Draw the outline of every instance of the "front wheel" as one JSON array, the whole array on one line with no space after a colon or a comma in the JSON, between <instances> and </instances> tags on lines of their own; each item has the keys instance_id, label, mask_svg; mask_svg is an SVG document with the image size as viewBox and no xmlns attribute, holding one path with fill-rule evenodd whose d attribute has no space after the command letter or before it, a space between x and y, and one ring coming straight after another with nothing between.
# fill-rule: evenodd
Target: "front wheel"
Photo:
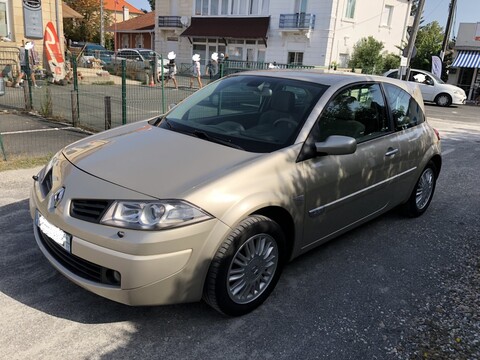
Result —
<instances>
[{"instance_id":1,"label":"front wheel","mask_svg":"<svg viewBox=\"0 0 480 360\"><path fill-rule=\"evenodd\" d=\"M433 162L430 161L424 169L414 188L408 201L404 204L403 209L406 214L411 217L417 217L423 214L427 209L433 197L434 192L436 184L436 181L438 174L436 167Z\"/></svg>"},{"instance_id":2,"label":"front wheel","mask_svg":"<svg viewBox=\"0 0 480 360\"><path fill-rule=\"evenodd\" d=\"M285 238L280 226L274 221L266 217L258 215L254 215L245 219L236 227L219 248L210 266L205 283L203 298L208 304L221 313L232 316L239 316L252 311L264 302L273 290L278 280L284 264L285 252Z\"/></svg>"},{"instance_id":3,"label":"front wheel","mask_svg":"<svg viewBox=\"0 0 480 360\"><path fill-rule=\"evenodd\" d=\"M435 99L435 103L439 106L446 107L451 105L452 101L452 99L450 95L442 93L442 94L437 95L437 96Z\"/></svg>"}]
</instances>

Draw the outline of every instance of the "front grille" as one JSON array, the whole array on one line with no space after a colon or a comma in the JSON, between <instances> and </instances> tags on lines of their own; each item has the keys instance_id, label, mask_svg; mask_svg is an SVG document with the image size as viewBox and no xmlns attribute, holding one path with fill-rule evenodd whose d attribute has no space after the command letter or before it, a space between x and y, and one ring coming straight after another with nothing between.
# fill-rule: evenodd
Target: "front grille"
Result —
<instances>
[{"instance_id":1,"label":"front grille","mask_svg":"<svg viewBox=\"0 0 480 360\"><path fill-rule=\"evenodd\" d=\"M74 255L68 252L44 233L37 227L39 236L42 243L50 255L56 259L59 263L71 272L80 277L95 282L120 287L120 281L115 280L113 270L97 265Z\"/></svg>"},{"instance_id":2,"label":"front grille","mask_svg":"<svg viewBox=\"0 0 480 360\"><path fill-rule=\"evenodd\" d=\"M95 223L99 223L105 213L113 202L109 200L96 200L84 199L80 200L75 198L71 203L70 215L75 218L86 221Z\"/></svg>"}]
</instances>

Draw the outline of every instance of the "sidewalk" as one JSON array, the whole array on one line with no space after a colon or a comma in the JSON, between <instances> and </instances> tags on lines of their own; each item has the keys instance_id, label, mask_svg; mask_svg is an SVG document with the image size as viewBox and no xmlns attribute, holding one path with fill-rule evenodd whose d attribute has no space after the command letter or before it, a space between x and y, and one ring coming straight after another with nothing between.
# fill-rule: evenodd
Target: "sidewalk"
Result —
<instances>
[{"instance_id":1,"label":"sidewalk","mask_svg":"<svg viewBox=\"0 0 480 360\"><path fill-rule=\"evenodd\" d=\"M28 198L33 181L32 176L37 174L42 167L41 166L28 169L11 170L0 172L0 207L20 201Z\"/></svg>"}]
</instances>

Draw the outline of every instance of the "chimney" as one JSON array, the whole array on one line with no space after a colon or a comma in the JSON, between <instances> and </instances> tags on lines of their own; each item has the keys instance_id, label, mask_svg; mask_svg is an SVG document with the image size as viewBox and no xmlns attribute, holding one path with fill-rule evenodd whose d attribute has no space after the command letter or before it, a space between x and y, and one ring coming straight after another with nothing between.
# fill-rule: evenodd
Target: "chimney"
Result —
<instances>
[{"instance_id":1,"label":"chimney","mask_svg":"<svg viewBox=\"0 0 480 360\"><path fill-rule=\"evenodd\" d=\"M127 6L123 6L123 21L129 20L129 10Z\"/></svg>"}]
</instances>

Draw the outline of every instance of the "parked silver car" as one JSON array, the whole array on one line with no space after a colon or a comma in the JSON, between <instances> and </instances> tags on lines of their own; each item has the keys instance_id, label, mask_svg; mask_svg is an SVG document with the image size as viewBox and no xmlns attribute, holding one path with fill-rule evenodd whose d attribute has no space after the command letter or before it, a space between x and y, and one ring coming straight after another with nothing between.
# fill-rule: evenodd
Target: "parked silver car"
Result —
<instances>
[{"instance_id":1,"label":"parked silver car","mask_svg":"<svg viewBox=\"0 0 480 360\"><path fill-rule=\"evenodd\" d=\"M400 205L409 216L420 216L430 204L441 167L439 135L426 122L420 90L408 83L385 77L301 71L270 70L234 74L212 83L196 92L162 116L97 134L68 146L56 154L49 163L35 178L30 203L36 241L46 258L65 276L82 287L107 298L130 305L148 305L198 301L202 298L220 312L234 316L248 313L265 301L276 285L283 267L290 260Z\"/></svg>"}]
</instances>

